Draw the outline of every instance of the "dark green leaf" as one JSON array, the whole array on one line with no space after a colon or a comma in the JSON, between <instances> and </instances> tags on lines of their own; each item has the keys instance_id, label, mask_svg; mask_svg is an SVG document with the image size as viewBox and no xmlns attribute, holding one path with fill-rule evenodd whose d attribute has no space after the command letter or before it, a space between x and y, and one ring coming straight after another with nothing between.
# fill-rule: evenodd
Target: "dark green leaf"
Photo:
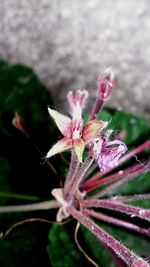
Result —
<instances>
[{"instance_id":1,"label":"dark green leaf","mask_svg":"<svg viewBox=\"0 0 150 267\"><path fill-rule=\"evenodd\" d=\"M132 180L127 182L120 186L117 190L113 191L113 194L120 194L125 195L140 194L149 193L150 191L150 171L146 172L146 169L144 173L138 177L137 177Z\"/></svg>"},{"instance_id":2,"label":"dark green leaf","mask_svg":"<svg viewBox=\"0 0 150 267\"><path fill-rule=\"evenodd\" d=\"M77 248L75 243L71 238L64 225L58 225L54 224L49 233L49 239L51 243L48 247L47 249L50 261L53 267L61 267L80 266L78 267L86 266L84 257L82 256Z\"/></svg>"}]
</instances>

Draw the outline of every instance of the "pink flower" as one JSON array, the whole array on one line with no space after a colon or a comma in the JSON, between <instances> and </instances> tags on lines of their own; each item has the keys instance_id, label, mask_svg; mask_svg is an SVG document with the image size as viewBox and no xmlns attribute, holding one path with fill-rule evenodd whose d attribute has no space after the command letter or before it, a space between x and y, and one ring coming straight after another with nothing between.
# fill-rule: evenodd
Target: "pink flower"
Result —
<instances>
[{"instance_id":1,"label":"pink flower","mask_svg":"<svg viewBox=\"0 0 150 267\"><path fill-rule=\"evenodd\" d=\"M84 98L86 95L84 90L82 95L81 91L77 91L79 97L80 96L79 98L75 96L74 99L72 94L70 92L69 99L70 105L72 113L72 119L50 108L48 108L49 113L50 115L54 120L57 126L63 135L64 137L53 146L49 151L46 156L48 158L58 153L60 153L66 150L70 149L74 149L79 161L82 162L82 157L85 146L86 145L96 137L98 133L104 129L107 125L107 123L102 121L93 120L89 121L84 125L83 126L82 117L82 109L85 103L85 98Z\"/></svg>"},{"instance_id":2,"label":"pink flower","mask_svg":"<svg viewBox=\"0 0 150 267\"><path fill-rule=\"evenodd\" d=\"M108 141L104 139L97 138L93 143L94 143L92 150L93 157L96 159L98 164L101 171L107 171L107 170L115 167L118 165L118 161L123 154L127 151L127 148L125 144L119 140L109 141Z\"/></svg>"},{"instance_id":3,"label":"pink flower","mask_svg":"<svg viewBox=\"0 0 150 267\"><path fill-rule=\"evenodd\" d=\"M81 108L82 111L85 108L87 99L88 97L88 92L86 90L80 91L82 90L78 90L75 92L69 91L68 95L67 93L67 98L69 106L70 106L71 114L73 118L75 117L76 107L77 103L78 105L78 102Z\"/></svg>"}]
</instances>

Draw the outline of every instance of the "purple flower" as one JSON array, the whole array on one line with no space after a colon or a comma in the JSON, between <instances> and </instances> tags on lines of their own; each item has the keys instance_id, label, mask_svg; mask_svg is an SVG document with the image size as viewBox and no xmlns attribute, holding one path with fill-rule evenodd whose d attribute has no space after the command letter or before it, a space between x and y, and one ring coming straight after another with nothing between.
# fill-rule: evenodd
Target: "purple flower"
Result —
<instances>
[{"instance_id":1,"label":"purple flower","mask_svg":"<svg viewBox=\"0 0 150 267\"><path fill-rule=\"evenodd\" d=\"M107 170L115 167L118 166L118 161L123 154L127 151L127 149L126 145L122 142L118 140L113 140L115 141L102 141L101 150L100 152L99 150L97 162L99 167L101 171L105 171Z\"/></svg>"},{"instance_id":2,"label":"purple flower","mask_svg":"<svg viewBox=\"0 0 150 267\"><path fill-rule=\"evenodd\" d=\"M102 134L99 138L95 138L92 142L91 146L90 147L90 152L93 158L96 160L101 171L106 171L117 166L118 166L118 162L121 156L127 151L127 147L123 142L119 140L109 141L107 140L111 133L111 131L107 131L103 136Z\"/></svg>"}]
</instances>

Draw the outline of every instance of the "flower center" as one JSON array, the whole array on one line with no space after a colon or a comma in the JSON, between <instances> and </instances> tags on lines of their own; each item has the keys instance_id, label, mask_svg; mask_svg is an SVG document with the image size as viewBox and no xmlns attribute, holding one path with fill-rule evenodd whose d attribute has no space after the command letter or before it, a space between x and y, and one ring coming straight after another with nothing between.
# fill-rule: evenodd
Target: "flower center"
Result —
<instances>
[{"instance_id":1,"label":"flower center","mask_svg":"<svg viewBox=\"0 0 150 267\"><path fill-rule=\"evenodd\" d=\"M82 124L83 123L79 122L75 121L77 122L73 122L73 126L72 130L73 128L72 134L72 138L73 140L77 139L81 139L82 135Z\"/></svg>"}]
</instances>

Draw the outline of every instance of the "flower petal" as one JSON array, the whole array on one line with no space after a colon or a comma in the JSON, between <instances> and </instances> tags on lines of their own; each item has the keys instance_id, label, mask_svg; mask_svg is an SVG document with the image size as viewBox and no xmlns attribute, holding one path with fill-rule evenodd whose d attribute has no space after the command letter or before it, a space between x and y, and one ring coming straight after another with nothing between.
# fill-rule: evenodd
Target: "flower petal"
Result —
<instances>
[{"instance_id":1,"label":"flower petal","mask_svg":"<svg viewBox=\"0 0 150 267\"><path fill-rule=\"evenodd\" d=\"M85 145L84 141L81 139L77 139L75 140L74 140L73 144L75 151L75 152L77 156L79 161L82 162L83 150L84 152Z\"/></svg>"},{"instance_id":2,"label":"flower petal","mask_svg":"<svg viewBox=\"0 0 150 267\"><path fill-rule=\"evenodd\" d=\"M54 145L52 147L49 151L46 156L46 158L52 157L54 155L62 152L71 148L72 147L72 143L71 139L67 138L63 138Z\"/></svg>"},{"instance_id":3,"label":"flower petal","mask_svg":"<svg viewBox=\"0 0 150 267\"><path fill-rule=\"evenodd\" d=\"M64 136L69 137L71 136L70 127L71 129L71 119L68 117L48 107L48 111L50 115L54 120L57 126Z\"/></svg>"},{"instance_id":4,"label":"flower petal","mask_svg":"<svg viewBox=\"0 0 150 267\"><path fill-rule=\"evenodd\" d=\"M86 90L80 91L82 90L78 90L74 92L73 91L69 91L68 95L67 93L67 98L71 111L72 115L74 112L74 110L78 101L79 101L79 103L81 107L82 111L85 107L88 96L88 92Z\"/></svg>"},{"instance_id":5,"label":"flower petal","mask_svg":"<svg viewBox=\"0 0 150 267\"><path fill-rule=\"evenodd\" d=\"M114 141L107 142L109 141L104 142L104 144L100 152L99 153L98 158L98 162L97 160L100 169L102 170L100 171L106 171L110 169L118 166L120 157L127 151L127 147L126 146L122 141L118 140L114 140Z\"/></svg>"},{"instance_id":6,"label":"flower petal","mask_svg":"<svg viewBox=\"0 0 150 267\"><path fill-rule=\"evenodd\" d=\"M83 128L82 137L86 144L96 137L96 135L100 132L107 126L107 122L94 120L90 120L92 121L88 121Z\"/></svg>"},{"instance_id":7,"label":"flower petal","mask_svg":"<svg viewBox=\"0 0 150 267\"><path fill-rule=\"evenodd\" d=\"M78 121L78 122L82 121L82 109L79 101L78 100L74 108L72 115L73 121Z\"/></svg>"}]
</instances>

